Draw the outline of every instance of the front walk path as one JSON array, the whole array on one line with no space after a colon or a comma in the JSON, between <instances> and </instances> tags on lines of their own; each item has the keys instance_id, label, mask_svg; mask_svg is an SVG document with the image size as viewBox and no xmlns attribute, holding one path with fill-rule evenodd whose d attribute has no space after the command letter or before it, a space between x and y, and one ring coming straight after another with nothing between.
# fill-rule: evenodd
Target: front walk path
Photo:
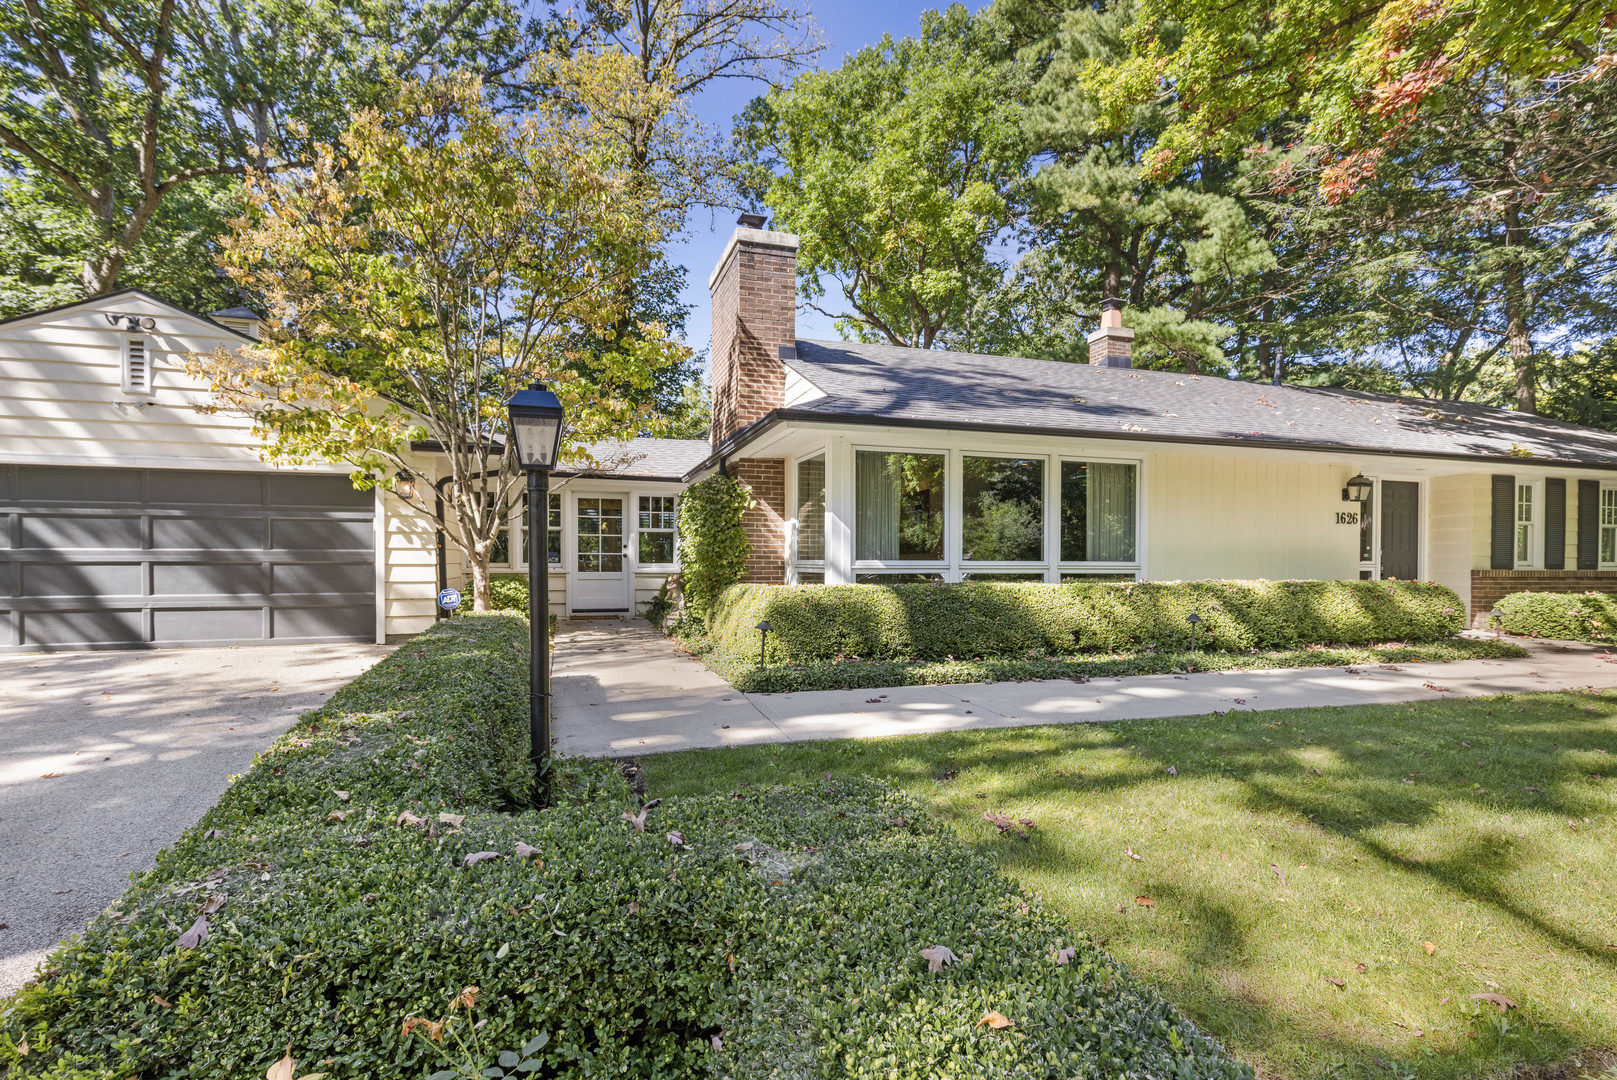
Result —
<instances>
[{"instance_id":1,"label":"front walk path","mask_svg":"<svg viewBox=\"0 0 1617 1080\"><path fill-rule=\"evenodd\" d=\"M1617 685L1617 654L1608 660L1602 647L1518 639L1532 654L1523 660L1470 660L1447 663L1294 669L1097 679L1083 684L1063 680L772 694L742 694L639 619L564 620L558 628L553 684L557 749L568 756L620 756L722 746L837 738L860 738L966 729L1197 715L1221 711L1367 704Z\"/></svg>"}]
</instances>

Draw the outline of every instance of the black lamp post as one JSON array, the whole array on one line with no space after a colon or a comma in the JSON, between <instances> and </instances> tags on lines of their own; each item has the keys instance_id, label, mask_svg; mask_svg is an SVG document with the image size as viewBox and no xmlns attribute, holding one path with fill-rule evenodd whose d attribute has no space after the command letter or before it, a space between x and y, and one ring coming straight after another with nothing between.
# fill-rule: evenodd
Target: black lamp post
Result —
<instances>
[{"instance_id":1,"label":"black lamp post","mask_svg":"<svg viewBox=\"0 0 1617 1080\"><path fill-rule=\"evenodd\" d=\"M550 744L550 695L548 573L548 475L557 463L564 413L558 398L537 380L529 388L517 392L507 401L510 435L518 462L526 474L528 499L530 659L530 756L536 772L536 796L541 804L548 802L548 779L546 765Z\"/></svg>"}]
</instances>

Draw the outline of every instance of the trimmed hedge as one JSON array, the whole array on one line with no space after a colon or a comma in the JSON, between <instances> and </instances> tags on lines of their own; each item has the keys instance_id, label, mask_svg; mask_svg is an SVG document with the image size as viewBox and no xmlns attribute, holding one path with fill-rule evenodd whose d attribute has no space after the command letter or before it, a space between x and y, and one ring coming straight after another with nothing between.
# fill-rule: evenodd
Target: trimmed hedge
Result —
<instances>
[{"instance_id":1,"label":"trimmed hedge","mask_svg":"<svg viewBox=\"0 0 1617 1080\"><path fill-rule=\"evenodd\" d=\"M1196 612L1204 621L1197 629L1197 648L1226 651L1328 644L1352 645L1391 641L1423 643L1449 638L1465 627L1464 605L1450 588L1430 583L1397 581L1200 581L1161 583L985 583L825 586L735 585L720 596L709 624L712 647L732 655L758 654L758 621L769 620L768 654L771 662L806 663L843 658L927 660L1052 655L1141 648L1184 649L1191 643L1187 616Z\"/></svg>"},{"instance_id":2,"label":"trimmed hedge","mask_svg":"<svg viewBox=\"0 0 1617 1080\"><path fill-rule=\"evenodd\" d=\"M1617 641L1617 596L1595 592L1577 593L1520 592L1504 596L1496 606L1500 613L1500 628L1509 634L1563 640L1577 640L1605 643Z\"/></svg>"},{"instance_id":3,"label":"trimmed hedge","mask_svg":"<svg viewBox=\"0 0 1617 1080\"><path fill-rule=\"evenodd\" d=\"M497 574L490 577L490 597L492 610L513 612L525 616L528 610L529 590L527 576L522 574Z\"/></svg>"},{"instance_id":4,"label":"trimmed hedge","mask_svg":"<svg viewBox=\"0 0 1617 1080\"><path fill-rule=\"evenodd\" d=\"M40 978L0 1005L0 1075L58 1080L259 1076L289 1051L297 1070L339 1080L514 1075L525 1056L539 1077L783 1077L1251 1077L1157 994L1000 877L988 859L921 815L907 798L868 780L670 800L649 811L643 834L621 818L638 804L609 764L564 759L557 770L558 805L543 812L501 813L526 755L520 620L487 615L448 621L419 637L300 721L84 935L54 952ZM918 951L948 945L960 962L933 974ZM208 935L189 949L178 940L205 915ZM1015 1022L1001 1031L978 1024L990 1009Z\"/></svg>"}]
</instances>

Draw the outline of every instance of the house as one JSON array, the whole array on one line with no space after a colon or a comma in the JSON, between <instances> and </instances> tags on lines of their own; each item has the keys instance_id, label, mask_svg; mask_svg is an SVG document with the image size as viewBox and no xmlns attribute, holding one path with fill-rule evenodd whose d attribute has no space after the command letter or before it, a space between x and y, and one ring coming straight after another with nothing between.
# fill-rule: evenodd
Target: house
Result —
<instances>
[{"instance_id":1,"label":"house","mask_svg":"<svg viewBox=\"0 0 1617 1080\"><path fill-rule=\"evenodd\" d=\"M1075 580L1236 578L1429 579L1454 587L1480 621L1505 592L1531 589L1564 591L1617 588L1617 434L1477 405L1132 369L1121 304L1107 302L1085 365L854 343L799 340L795 331L795 236L762 228L762 219L743 217L709 279L713 311L714 451L686 480L723 470L751 488L757 504L745 521L753 545L748 580L807 583L987 580Z\"/></svg>"},{"instance_id":2,"label":"house","mask_svg":"<svg viewBox=\"0 0 1617 1080\"><path fill-rule=\"evenodd\" d=\"M246 418L202 411L212 392L185 372L188 356L247 344L256 339L260 319L246 307L198 315L136 289L0 321L0 653L70 648L386 641L426 629L441 613L434 600L443 583L464 584L464 566L431 521L390 491L356 491L347 464L278 468L263 461ZM706 441L630 440L595 447L591 466L569 468L553 476L552 595L557 610L624 612L651 599L674 565L674 499L688 473L711 453ZM432 498L431 481L448 470L441 456L418 444L408 458L422 498ZM515 514L494 570L526 571L520 516Z\"/></svg>"}]
</instances>

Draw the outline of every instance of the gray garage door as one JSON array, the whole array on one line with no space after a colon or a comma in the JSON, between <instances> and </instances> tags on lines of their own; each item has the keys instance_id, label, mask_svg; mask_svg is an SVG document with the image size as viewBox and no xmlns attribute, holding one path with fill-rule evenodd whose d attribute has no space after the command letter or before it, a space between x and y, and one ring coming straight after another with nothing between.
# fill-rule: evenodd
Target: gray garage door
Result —
<instances>
[{"instance_id":1,"label":"gray garage door","mask_svg":"<svg viewBox=\"0 0 1617 1080\"><path fill-rule=\"evenodd\" d=\"M240 473L0 465L0 653L59 648L185 646L373 640L375 635L373 494L354 490L346 477L289 473Z\"/></svg>"}]
</instances>

